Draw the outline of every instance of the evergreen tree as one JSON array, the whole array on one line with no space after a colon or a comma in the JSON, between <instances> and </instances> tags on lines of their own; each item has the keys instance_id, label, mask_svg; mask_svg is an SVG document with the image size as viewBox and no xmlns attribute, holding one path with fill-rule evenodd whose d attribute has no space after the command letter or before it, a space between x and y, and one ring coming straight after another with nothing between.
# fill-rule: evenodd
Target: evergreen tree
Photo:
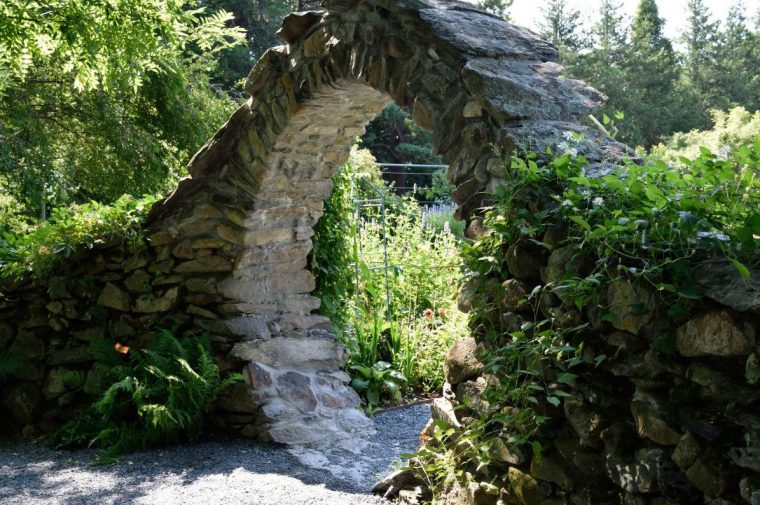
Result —
<instances>
[{"instance_id":1,"label":"evergreen tree","mask_svg":"<svg viewBox=\"0 0 760 505\"><path fill-rule=\"evenodd\" d=\"M514 0L480 0L477 4L478 8L485 11L502 18L503 19L509 21L509 15L508 10L511 6Z\"/></svg>"},{"instance_id":2,"label":"evergreen tree","mask_svg":"<svg viewBox=\"0 0 760 505\"><path fill-rule=\"evenodd\" d=\"M750 110L760 110L760 77L757 70L760 63L760 50L758 46L760 42L760 34L751 30L746 14L746 6L740 2L730 8L723 30L720 34L716 50L717 54L718 67L715 71L714 94L716 98L714 106L724 110L734 106L743 106Z\"/></svg>"},{"instance_id":3,"label":"evergreen tree","mask_svg":"<svg viewBox=\"0 0 760 505\"><path fill-rule=\"evenodd\" d=\"M687 0L687 25L681 33L680 40L684 45L686 51L681 56L680 68L681 74L677 87L677 97L682 106L681 111L682 123L684 127L701 129L709 127L710 122L709 110L714 107L718 98L723 92L716 89L715 80L718 74L717 45L719 34L719 27L718 23L711 21L711 15L703 0Z\"/></svg>"},{"instance_id":4,"label":"evergreen tree","mask_svg":"<svg viewBox=\"0 0 760 505\"><path fill-rule=\"evenodd\" d=\"M578 50L580 47L581 39L579 34L580 18L580 12L572 8L568 5L567 0L549 0L546 6L541 8L542 16L538 24L539 33L546 39L551 42L560 49L562 59Z\"/></svg>"},{"instance_id":5,"label":"evergreen tree","mask_svg":"<svg viewBox=\"0 0 760 505\"><path fill-rule=\"evenodd\" d=\"M214 78L223 88L229 92L233 90L237 93L241 93L241 84L258 58L270 47L284 43L276 35L276 31L280 28L282 20L287 14L304 8L304 0L206 0L206 4L214 10L221 9L232 13L234 17L234 25L244 30L246 44L238 47L221 55Z\"/></svg>"},{"instance_id":6,"label":"evergreen tree","mask_svg":"<svg viewBox=\"0 0 760 505\"><path fill-rule=\"evenodd\" d=\"M632 144L650 146L663 136L678 130L684 125L683 116L680 112L688 108L675 93L675 86L679 72L676 56L671 43L663 34L664 20L660 17L655 0L640 0L631 28L631 41L625 51L625 59L623 68L625 87L621 91L618 104L626 114L626 121L623 139Z\"/></svg>"},{"instance_id":7,"label":"evergreen tree","mask_svg":"<svg viewBox=\"0 0 760 505\"><path fill-rule=\"evenodd\" d=\"M613 54L617 54L624 45L627 37L627 29L624 24L624 18L621 12L622 4L613 0L603 0L600 9L600 19L594 26L592 33L596 48L600 50L607 56L611 58Z\"/></svg>"},{"instance_id":8,"label":"evergreen tree","mask_svg":"<svg viewBox=\"0 0 760 505\"><path fill-rule=\"evenodd\" d=\"M710 11L705 5L703 0L688 0L687 7L689 15L687 19L688 23L682 34L682 41L685 45L686 51L683 72L683 81L681 85L684 93L695 101L694 114L690 122L693 126L701 129L709 126L710 121L707 110L715 105L720 91L715 89L714 80L717 75L717 44L719 33L718 23L711 21Z\"/></svg>"},{"instance_id":9,"label":"evergreen tree","mask_svg":"<svg viewBox=\"0 0 760 505\"><path fill-rule=\"evenodd\" d=\"M624 52L627 36L627 27L624 22L624 17L621 13L622 4L613 0L603 0L600 9L600 17L581 44L589 50L580 52L566 59L568 73L574 77L584 80L608 96L608 103L601 112L612 118L621 101L621 94L626 87L624 80L623 65L625 56Z\"/></svg>"},{"instance_id":10,"label":"evergreen tree","mask_svg":"<svg viewBox=\"0 0 760 505\"><path fill-rule=\"evenodd\" d=\"M240 30L228 27L232 17L224 11L209 11L196 0L177 0L169 2L93 2L89 0L58 2L55 9L23 0L5 0L0 7L0 194L11 194L19 204L19 212L44 217L48 206L93 200L108 204L125 193L136 195L166 191L183 173L185 163L230 113L235 103L209 86L209 74L214 70L217 56L242 41Z\"/></svg>"}]
</instances>

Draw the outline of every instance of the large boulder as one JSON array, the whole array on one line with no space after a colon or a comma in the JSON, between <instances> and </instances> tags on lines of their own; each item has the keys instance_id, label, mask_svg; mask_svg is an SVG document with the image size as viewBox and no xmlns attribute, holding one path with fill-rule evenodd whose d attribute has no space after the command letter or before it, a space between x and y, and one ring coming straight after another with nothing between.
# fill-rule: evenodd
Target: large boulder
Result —
<instances>
[{"instance_id":1,"label":"large boulder","mask_svg":"<svg viewBox=\"0 0 760 505\"><path fill-rule=\"evenodd\" d=\"M477 376L483 369L483 364L478 360L477 355L478 345L473 337L456 340L447 353L444 362L444 369L447 380L451 385L455 385Z\"/></svg>"}]
</instances>

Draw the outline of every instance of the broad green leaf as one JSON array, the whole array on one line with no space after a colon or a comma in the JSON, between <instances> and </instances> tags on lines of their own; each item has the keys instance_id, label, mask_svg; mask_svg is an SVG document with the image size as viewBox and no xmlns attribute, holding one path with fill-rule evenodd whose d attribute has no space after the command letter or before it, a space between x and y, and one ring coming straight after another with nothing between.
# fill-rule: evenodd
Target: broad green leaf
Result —
<instances>
[{"instance_id":1,"label":"broad green leaf","mask_svg":"<svg viewBox=\"0 0 760 505\"><path fill-rule=\"evenodd\" d=\"M575 215L573 215L569 217L569 219L577 224L582 227L585 231L589 232L591 231L591 227L588 222L579 216Z\"/></svg>"},{"instance_id":2,"label":"broad green leaf","mask_svg":"<svg viewBox=\"0 0 760 505\"><path fill-rule=\"evenodd\" d=\"M730 263L734 266L741 276L743 280L747 281L750 277L750 272L748 268L742 263L735 259L729 259Z\"/></svg>"},{"instance_id":3,"label":"broad green leaf","mask_svg":"<svg viewBox=\"0 0 760 505\"><path fill-rule=\"evenodd\" d=\"M557 382L565 384L572 385L575 380L578 376L576 374L570 373L560 373L557 379Z\"/></svg>"}]
</instances>

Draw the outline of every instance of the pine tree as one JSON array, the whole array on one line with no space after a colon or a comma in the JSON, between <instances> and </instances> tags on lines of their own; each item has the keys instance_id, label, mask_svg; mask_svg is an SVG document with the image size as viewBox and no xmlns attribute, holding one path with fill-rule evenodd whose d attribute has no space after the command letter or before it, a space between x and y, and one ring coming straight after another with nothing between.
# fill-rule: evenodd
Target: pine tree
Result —
<instances>
[{"instance_id":1,"label":"pine tree","mask_svg":"<svg viewBox=\"0 0 760 505\"><path fill-rule=\"evenodd\" d=\"M735 106L744 106L750 110L760 110L760 79L757 69L760 64L760 50L757 46L760 42L760 35L750 29L745 6L743 2L739 2L730 8L724 27L720 33L717 54L718 67L715 71L715 93L718 98L713 105L718 108L725 109Z\"/></svg>"},{"instance_id":2,"label":"pine tree","mask_svg":"<svg viewBox=\"0 0 760 505\"><path fill-rule=\"evenodd\" d=\"M620 12L622 8L622 4L611 0L603 0L600 9L600 19L593 28L592 35L595 40L595 47L602 51L607 55L612 55L626 44L627 31L623 21L623 16Z\"/></svg>"},{"instance_id":3,"label":"pine tree","mask_svg":"<svg viewBox=\"0 0 760 505\"><path fill-rule=\"evenodd\" d=\"M627 27L624 22L624 17L621 13L622 4L614 0L603 0L600 9L600 17L580 45L590 49L579 53L566 62L568 73L573 76L589 83L608 96L608 104L600 113L613 117L621 102L621 94L626 87L623 72L624 52L627 36Z\"/></svg>"},{"instance_id":4,"label":"pine tree","mask_svg":"<svg viewBox=\"0 0 760 505\"><path fill-rule=\"evenodd\" d=\"M677 86L678 90L677 94L682 104L687 105L682 110L683 124L691 128L703 129L709 127L710 123L709 109L715 106L723 92L715 88L715 80L718 74L717 46L719 33L719 27L718 23L711 21L711 13L702 0L688 0L687 5L688 14L687 19L687 25L682 32L680 39L687 51L682 55L681 78Z\"/></svg>"},{"instance_id":5,"label":"pine tree","mask_svg":"<svg viewBox=\"0 0 760 505\"><path fill-rule=\"evenodd\" d=\"M681 100L674 91L679 72L675 53L671 42L663 35L664 21L660 16L655 0L641 0L631 26L631 41L625 52L625 59L623 68L625 88L621 91L619 105L626 114L626 127L624 131L624 139L630 143L650 146L663 136L680 129L684 125L683 118L678 112L687 108L680 104Z\"/></svg>"},{"instance_id":6,"label":"pine tree","mask_svg":"<svg viewBox=\"0 0 760 505\"><path fill-rule=\"evenodd\" d=\"M544 38L550 41L560 49L561 55L564 57L580 48L581 39L579 34L580 18L580 12L572 8L568 5L566 0L549 0L548 5L541 8L542 17L538 24L539 32Z\"/></svg>"},{"instance_id":7,"label":"pine tree","mask_svg":"<svg viewBox=\"0 0 760 505\"><path fill-rule=\"evenodd\" d=\"M509 6L510 8L514 0L481 0L477 2L478 9L480 9L502 18L503 19L508 21L510 17L508 12Z\"/></svg>"},{"instance_id":8,"label":"pine tree","mask_svg":"<svg viewBox=\"0 0 760 505\"><path fill-rule=\"evenodd\" d=\"M711 21L711 15L703 0L688 0L687 7L689 15L687 19L688 23L682 34L682 41L686 47L683 82L684 91L690 94L699 104L702 117L698 119L700 129L709 126L709 118L706 113L707 109L716 103L714 80L717 74L716 70L717 60L718 23Z\"/></svg>"}]
</instances>

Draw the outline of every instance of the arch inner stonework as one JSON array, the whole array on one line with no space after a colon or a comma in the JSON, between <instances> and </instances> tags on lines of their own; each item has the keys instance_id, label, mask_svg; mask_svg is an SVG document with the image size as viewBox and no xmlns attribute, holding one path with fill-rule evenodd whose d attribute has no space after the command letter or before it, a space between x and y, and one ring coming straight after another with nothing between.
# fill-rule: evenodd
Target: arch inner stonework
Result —
<instances>
[{"instance_id":1,"label":"arch inner stonework","mask_svg":"<svg viewBox=\"0 0 760 505\"><path fill-rule=\"evenodd\" d=\"M189 163L189 177L182 181L174 193L154 207L149 218L154 245L172 245L172 254L183 261L175 270L185 278L181 296L197 330L210 333L219 359L230 370L243 368L246 382L221 404L230 413L256 411L256 421L235 425L245 435L294 444L324 443L371 430L371 422L358 410L359 400L341 369L347 357L324 317L312 314L320 305L312 294L315 279L306 268L313 229L331 189L331 178L348 156L350 147L365 125L390 101L409 107L417 124L432 131L433 147L450 166L448 179L457 186L454 196L462 219L468 219L483 202L485 193L506 182L500 178L500 154L526 149L540 152L563 141L568 130L585 134L578 147L592 164L618 163L627 153L624 147L579 122L605 97L581 82L563 78L556 49L526 29L516 27L462 3L437 0L327 0L316 10L288 15L279 34L286 44L269 49L250 72L244 89L251 96Z\"/></svg>"}]
</instances>

